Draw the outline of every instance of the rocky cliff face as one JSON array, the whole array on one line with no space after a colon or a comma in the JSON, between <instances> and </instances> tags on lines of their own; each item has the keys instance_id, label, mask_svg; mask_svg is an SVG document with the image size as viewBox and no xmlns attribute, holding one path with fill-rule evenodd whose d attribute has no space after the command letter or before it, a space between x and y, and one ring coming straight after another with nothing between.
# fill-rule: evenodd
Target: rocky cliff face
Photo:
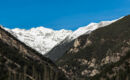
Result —
<instances>
[{"instance_id":1,"label":"rocky cliff face","mask_svg":"<svg viewBox=\"0 0 130 80\"><path fill-rule=\"evenodd\" d=\"M64 75L57 67L52 61L47 58L44 57L40 54L31 48L27 46L23 43L18 40L9 33L6 31L1 27L0 28L0 80L66 80L66 79Z\"/></svg>"},{"instance_id":2,"label":"rocky cliff face","mask_svg":"<svg viewBox=\"0 0 130 80\"><path fill-rule=\"evenodd\" d=\"M59 67L64 73L68 75L68 77L72 79L73 80L91 80L89 79L96 80L128 80L130 79L129 74L130 76L130 58L129 54L130 48L130 35L129 37L130 31L130 15L127 16L105 27L101 28L98 29L89 34L83 35L74 40L73 46L56 62Z\"/></svg>"},{"instance_id":3,"label":"rocky cliff face","mask_svg":"<svg viewBox=\"0 0 130 80\"><path fill-rule=\"evenodd\" d=\"M89 78L91 80L130 80L130 51L127 52L123 54L126 54L118 61L114 63L107 64L101 67L100 74L98 74L93 77Z\"/></svg>"}]
</instances>

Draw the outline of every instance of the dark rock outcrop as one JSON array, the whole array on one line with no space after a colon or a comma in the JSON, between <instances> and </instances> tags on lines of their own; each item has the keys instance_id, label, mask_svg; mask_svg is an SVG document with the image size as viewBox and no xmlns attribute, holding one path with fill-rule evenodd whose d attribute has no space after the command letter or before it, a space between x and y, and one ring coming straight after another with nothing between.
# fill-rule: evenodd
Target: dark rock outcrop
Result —
<instances>
[{"instance_id":1,"label":"dark rock outcrop","mask_svg":"<svg viewBox=\"0 0 130 80\"><path fill-rule=\"evenodd\" d=\"M27 46L23 43L18 40L9 33L6 31L1 27L0 28L0 80L66 80L66 78L62 71L60 71L57 67L52 61L38 53L38 52Z\"/></svg>"}]
</instances>

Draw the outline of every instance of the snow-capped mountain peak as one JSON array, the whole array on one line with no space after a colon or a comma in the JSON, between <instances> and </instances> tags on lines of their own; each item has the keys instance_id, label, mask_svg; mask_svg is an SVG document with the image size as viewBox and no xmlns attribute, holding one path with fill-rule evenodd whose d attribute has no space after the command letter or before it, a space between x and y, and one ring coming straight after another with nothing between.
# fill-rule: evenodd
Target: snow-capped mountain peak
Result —
<instances>
[{"instance_id":1,"label":"snow-capped mountain peak","mask_svg":"<svg viewBox=\"0 0 130 80\"><path fill-rule=\"evenodd\" d=\"M35 32L41 32L41 31L45 33L49 33L54 31L54 30L47 28L46 28L42 26L34 28L32 28L28 31Z\"/></svg>"},{"instance_id":2,"label":"snow-capped mountain peak","mask_svg":"<svg viewBox=\"0 0 130 80\"><path fill-rule=\"evenodd\" d=\"M4 28L8 31L13 35L19 39L19 40L23 42L27 45L38 51L43 54L47 53L49 51L55 46L65 39L66 40L65 38L67 38L67 41L73 41L71 40L75 39L81 35L86 34L88 34L94 30L98 28L103 27L112 23L116 21L117 20L112 20L114 21L103 21L99 23L90 23L89 25L82 27L79 28L73 32L70 30L60 29L62 30L55 30L48 28L46 28L42 26L29 29L28 30L24 29L14 28L16 29L12 29Z\"/></svg>"},{"instance_id":3,"label":"snow-capped mountain peak","mask_svg":"<svg viewBox=\"0 0 130 80\"><path fill-rule=\"evenodd\" d=\"M39 26L41 27L32 28L28 30L16 28L14 29L12 29L4 28L16 37L27 45L38 51L43 54L44 54L54 47L54 46L64 39L66 38L64 37L66 37L72 33L72 31L70 30L63 30L65 29L59 30L55 30L43 27L44 26Z\"/></svg>"},{"instance_id":4,"label":"snow-capped mountain peak","mask_svg":"<svg viewBox=\"0 0 130 80\"><path fill-rule=\"evenodd\" d=\"M71 36L68 38L73 39L74 39L80 36L80 35L87 34L88 34L94 30L96 30L98 28L106 26L118 20L113 20L111 21L102 21L99 23L90 23L89 25L82 27L78 28L77 30L73 32Z\"/></svg>"}]
</instances>

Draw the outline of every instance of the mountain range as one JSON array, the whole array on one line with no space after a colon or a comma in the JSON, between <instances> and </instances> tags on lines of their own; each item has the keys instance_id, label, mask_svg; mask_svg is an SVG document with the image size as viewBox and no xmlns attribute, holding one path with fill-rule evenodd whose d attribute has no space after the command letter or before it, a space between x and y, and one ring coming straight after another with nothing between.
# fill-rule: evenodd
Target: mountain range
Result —
<instances>
[{"instance_id":1,"label":"mountain range","mask_svg":"<svg viewBox=\"0 0 130 80\"><path fill-rule=\"evenodd\" d=\"M55 30L48 28L46 28L42 26L34 28L29 29L29 30L17 28L12 29L6 28L4 28L18 39L23 42L27 45L31 47L39 52L44 55L45 54L50 51L53 47L57 45L66 38L68 37L69 41L71 41L80 36L81 35L88 33L89 33L94 30L100 27L102 27L110 24L115 21L117 20L112 20L114 21L103 21L99 23L91 23L87 26L81 27L78 29L74 31L62 29L60 30Z\"/></svg>"},{"instance_id":2,"label":"mountain range","mask_svg":"<svg viewBox=\"0 0 130 80\"><path fill-rule=\"evenodd\" d=\"M57 31L43 27L39 27L30 29L29 30L21 29L15 28L17 29L9 29L1 26L0 29L0 80L130 80L130 35L129 37L130 31L130 15L123 17L116 20L110 21L103 21L99 23L92 23L87 26L81 27L75 31L67 30L61 29L63 30L57 30Z\"/></svg>"}]
</instances>

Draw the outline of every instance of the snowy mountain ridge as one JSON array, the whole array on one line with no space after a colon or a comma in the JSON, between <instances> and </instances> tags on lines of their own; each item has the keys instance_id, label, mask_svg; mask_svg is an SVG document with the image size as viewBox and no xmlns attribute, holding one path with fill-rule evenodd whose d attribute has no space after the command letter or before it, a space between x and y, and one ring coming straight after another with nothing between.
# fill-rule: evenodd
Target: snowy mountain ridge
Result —
<instances>
[{"instance_id":1,"label":"snowy mountain ridge","mask_svg":"<svg viewBox=\"0 0 130 80\"><path fill-rule=\"evenodd\" d=\"M31 47L41 53L44 54L51 50L53 47L62 41L67 37L69 41L73 41L71 40L75 39L81 35L85 34L89 34L92 31L96 29L110 24L116 21L117 20L112 20L114 21L103 21L99 23L91 23L87 26L81 27L74 31L74 32L70 30L65 30L63 29L59 30L55 30L43 27L43 26L38 27L29 29L30 30L16 28L12 29L4 28L16 37L21 41L25 43L27 45Z\"/></svg>"},{"instance_id":2,"label":"snowy mountain ridge","mask_svg":"<svg viewBox=\"0 0 130 80\"><path fill-rule=\"evenodd\" d=\"M102 21L98 23L90 23L89 25L82 27L78 28L77 30L72 33L72 35L70 35L70 39L74 39L80 36L80 35L87 34L88 34L93 31L101 27L107 26L108 25L118 20L113 20L111 21Z\"/></svg>"},{"instance_id":3,"label":"snowy mountain ridge","mask_svg":"<svg viewBox=\"0 0 130 80\"><path fill-rule=\"evenodd\" d=\"M55 31L51 29L40 26L41 27L33 28L29 29L31 30L20 29L18 28L12 29L4 28L16 37L21 41L25 43L27 45L38 51L43 54L44 54L52 48L58 43L61 41L67 36L73 33L72 32L71 30L65 30L63 29L58 31L58 30L56 31L55 29Z\"/></svg>"}]
</instances>

